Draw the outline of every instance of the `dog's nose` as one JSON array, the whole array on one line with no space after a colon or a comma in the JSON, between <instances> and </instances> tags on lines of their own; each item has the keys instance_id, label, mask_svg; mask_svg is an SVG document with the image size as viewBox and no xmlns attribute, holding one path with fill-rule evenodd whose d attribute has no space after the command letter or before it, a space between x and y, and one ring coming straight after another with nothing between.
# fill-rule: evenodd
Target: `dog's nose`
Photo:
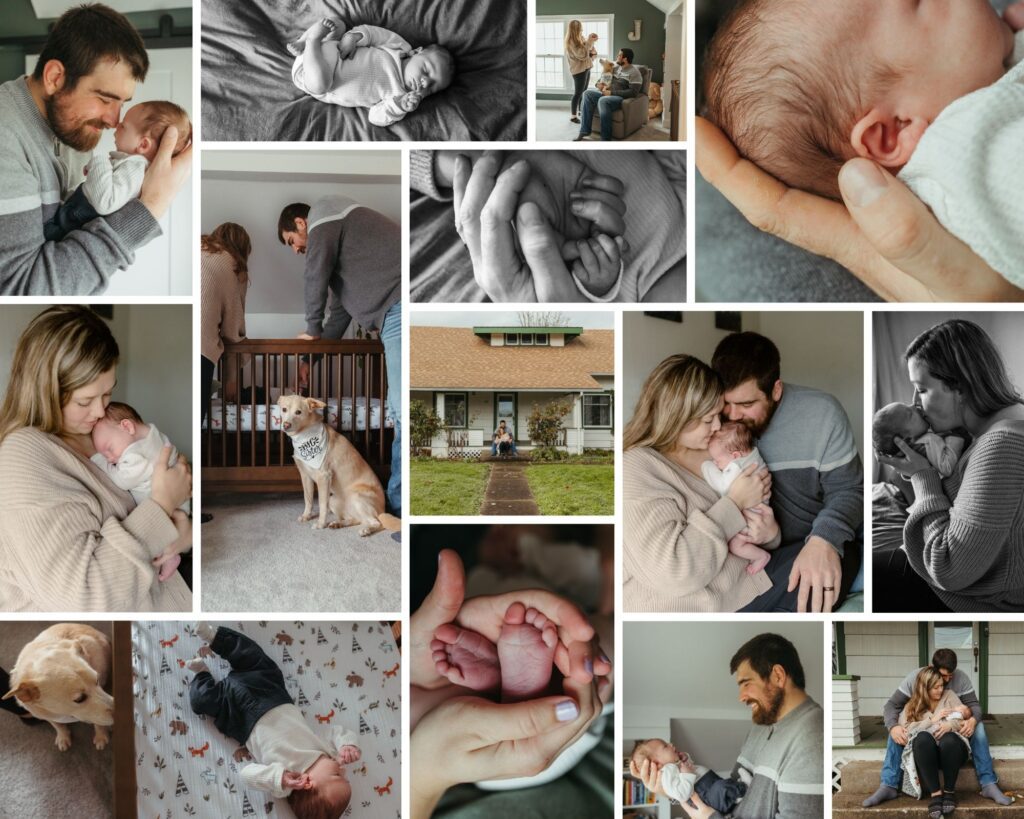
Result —
<instances>
[{"instance_id":1,"label":"dog's nose","mask_svg":"<svg viewBox=\"0 0 1024 819\"><path fill-rule=\"evenodd\" d=\"M286 429L290 429L291 424L289 423L291 422L283 422L282 425L283 429L288 430Z\"/></svg>"}]
</instances>

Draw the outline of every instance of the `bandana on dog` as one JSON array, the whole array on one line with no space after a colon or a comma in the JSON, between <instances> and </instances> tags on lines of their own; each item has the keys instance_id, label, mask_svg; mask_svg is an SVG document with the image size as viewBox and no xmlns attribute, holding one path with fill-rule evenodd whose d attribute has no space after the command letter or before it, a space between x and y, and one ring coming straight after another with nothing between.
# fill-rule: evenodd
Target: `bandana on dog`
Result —
<instances>
[{"instance_id":1,"label":"bandana on dog","mask_svg":"<svg viewBox=\"0 0 1024 819\"><path fill-rule=\"evenodd\" d=\"M328 449L328 439L327 428L323 423L315 427L299 433L292 437L293 453L295 459L300 461L308 467L315 470L321 467Z\"/></svg>"}]
</instances>

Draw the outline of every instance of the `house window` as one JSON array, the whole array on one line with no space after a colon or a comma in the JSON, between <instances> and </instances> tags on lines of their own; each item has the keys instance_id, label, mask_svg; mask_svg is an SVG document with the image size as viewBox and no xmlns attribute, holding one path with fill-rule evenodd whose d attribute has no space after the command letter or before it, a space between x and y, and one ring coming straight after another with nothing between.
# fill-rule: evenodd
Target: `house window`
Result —
<instances>
[{"instance_id":1,"label":"house window","mask_svg":"<svg viewBox=\"0 0 1024 819\"><path fill-rule=\"evenodd\" d=\"M534 337L534 341L535 345L544 346L549 345L548 334L546 333L537 333Z\"/></svg>"},{"instance_id":2,"label":"house window","mask_svg":"<svg viewBox=\"0 0 1024 819\"><path fill-rule=\"evenodd\" d=\"M520 344L523 346L532 346L534 343L534 334L530 333L521 333L520 336Z\"/></svg>"},{"instance_id":3,"label":"house window","mask_svg":"<svg viewBox=\"0 0 1024 819\"><path fill-rule=\"evenodd\" d=\"M583 424L585 428L610 428L612 424L612 394L603 394L584 394L583 399Z\"/></svg>"},{"instance_id":4,"label":"house window","mask_svg":"<svg viewBox=\"0 0 1024 819\"><path fill-rule=\"evenodd\" d=\"M466 428L468 424L468 395L465 393L444 393L444 419L447 426L451 428Z\"/></svg>"},{"instance_id":5,"label":"house window","mask_svg":"<svg viewBox=\"0 0 1024 819\"><path fill-rule=\"evenodd\" d=\"M505 333L505 342L506 346L518 346L520 343L520 333Z\"/></svg>"},{"instance_id":6,"label":"house window","mask_svg":"<svg viewBox=\"0 0 1024 819\"><path fill-rule=\"evenodd\" d=\"M610 54L614 55L611 37L614 27L614 15L591 14L581 15L538 16L536 34L537 48L535 68L537 91L542 92L572 94L573 84L565 55L564 40L570 20L577 19L581 21L584 41L592 33L598 34L596 48L598 52L591 78L591 87L600 70L599 59L611 59Z\"/></svg>"}]
</instances>

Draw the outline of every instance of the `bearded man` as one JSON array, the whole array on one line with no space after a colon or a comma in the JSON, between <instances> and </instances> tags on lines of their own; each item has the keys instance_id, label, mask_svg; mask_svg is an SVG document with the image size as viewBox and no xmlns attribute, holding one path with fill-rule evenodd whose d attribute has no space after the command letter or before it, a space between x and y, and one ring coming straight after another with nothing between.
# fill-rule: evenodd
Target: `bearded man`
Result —
<instances>
[{"instance_id":1,"label":"bearded man","mask_svg":"<svg viewBox=\"0 0 1024 819\"><path fill-rule=\"evenodd\" d=\"M150 62L138 30L121 14L101 4L76 6L63 14L52 27L32 75L0 84L0 295L47 295L103 293L114 270L127 268L134 260L136 250L161 233L158 222L190 174L191 145L172 159L178 129L171 127L166 130L155 158L147 169L139 198L108 215L98 217L58 241L45 241L43 227L59 206L84 179L84 169L104 130L118 126L122 105L133 97L137 83L144 81Z\"/></svg>"},{"instance_id":2,"label":"bearded man","mask_svg":"<svg viewBox=\"0 0 1024 819\"><path fill-rule=\"evenodd\" d=\"M771 505L782 534L782 550L798 544L799 551L788 570L788 591L797 590L797 611L828 612L844 598L862 562L863 538L863 469L850 422L838 400L822 391L782 382L779 350L771 340L752 331L728 335L716 348L711 364L724 381L724 420L739 421L750 428L772 475ZM785 567L783 561L773 559L775 572Z\"/></svg>"}]
</instances>

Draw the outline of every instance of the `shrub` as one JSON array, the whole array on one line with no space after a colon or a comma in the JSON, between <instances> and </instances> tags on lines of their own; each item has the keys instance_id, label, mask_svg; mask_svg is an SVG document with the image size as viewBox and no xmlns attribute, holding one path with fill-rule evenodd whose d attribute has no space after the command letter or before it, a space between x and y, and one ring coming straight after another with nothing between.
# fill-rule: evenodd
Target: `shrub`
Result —
<instances>
[{"instance_id":1,"label":"shrub","mask_svg":"<svg viewBox=\"0 0 1024 819\"><path fill-rule=\"evenodd\" d=\"M417 455L424 449L429 450L433 438L439 433L446 429L445 421L423 402L419 400L415 400L410 403L410 438L412 455Z\"/></svg>"},{"instance_id":2,"label":"shrub","mask_svg":"<svg viewBox=\"0 0 1024 819\"><path fill-rule=\"evenodd\" d=\"M545 405L534 404L527 420L527 427L530 440L536 442L539 446L554 449L557 445L562 432L562 419L572 411L572 403L567 399L553 401Z\"/></svg>"}]
</instances>

